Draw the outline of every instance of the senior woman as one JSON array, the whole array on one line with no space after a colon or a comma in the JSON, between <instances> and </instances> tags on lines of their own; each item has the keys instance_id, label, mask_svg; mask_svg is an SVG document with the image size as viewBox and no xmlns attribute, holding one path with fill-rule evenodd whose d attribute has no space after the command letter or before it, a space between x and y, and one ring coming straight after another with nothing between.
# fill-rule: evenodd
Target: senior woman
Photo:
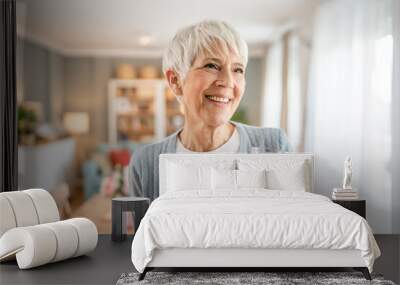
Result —
<instances>
[{"instance_id":1,"label":"senior woman","mask_svg":"<svg viewBox=\"0 0 400 285\"><path fill-rule=\"evenodd\" d=\"M144 196L152 200L158 197L159 193L158 164L160 153L249 153L252 147L259 147L268 152L285 152L290 150L286 137L281 129L254 127L230 121L242 98L245 88L245 73L248 60L248 46L238 33L227 23L219 21L204 21L178 31L166 51L163 58L163 71L170 87L184 108L184 124L183 128L160 142L143 147L138 152L134 153L129 166L129 186L131 193L135 196Z\"/></svg>"}]
</instances>

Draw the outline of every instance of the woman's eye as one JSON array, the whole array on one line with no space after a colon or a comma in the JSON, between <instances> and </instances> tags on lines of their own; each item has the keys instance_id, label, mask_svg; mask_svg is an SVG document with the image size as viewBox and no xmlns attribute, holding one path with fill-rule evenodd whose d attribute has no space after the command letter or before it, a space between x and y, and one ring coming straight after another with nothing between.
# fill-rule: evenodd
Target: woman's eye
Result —
<instances>
[{"instance_id":1,"label":"woman's eye","mask_svg":"<svg viewBox=\"0 0 400 285\"><path fill-rule=\"evenodd\" d=\"M241 68L237 68L233 70L235 71L234 72L243 74L244 72L245 71Z\"/></svg>"},{"instance_id":2,"label":"woman's eye","mask_svg":"<svg viewBox=\"0 0 400 285\"><path fill-rule=\"evenodd\" d=\"M218 65L213 63L209 63L204 66L207 68L209 68L219 70L220 69Z\"/></svg>"}]
</instances>

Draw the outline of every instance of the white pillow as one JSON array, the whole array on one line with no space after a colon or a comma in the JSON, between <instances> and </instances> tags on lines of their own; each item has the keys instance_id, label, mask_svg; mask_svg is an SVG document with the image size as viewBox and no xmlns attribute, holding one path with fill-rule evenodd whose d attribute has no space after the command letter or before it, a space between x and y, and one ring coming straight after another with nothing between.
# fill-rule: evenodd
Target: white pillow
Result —
<instances>
[{"instance_id":1,"label":"white pillow","mask_svg":"<svg viewBox=\"0 0 400 285\"><path fill-rule=\"evenodd\" d=\"M238 170L222 169L218 169L212 168L212 175L213 189L215 190L228 189L233 190L237 190L241 188L267 188L266 170Z\"/></svg>"},{"instance_id":2,"label":"white pillow","mask_svg":"<svg viewBox=\"0 0 400 285\"><path fill-rule=\"evenodd\" d=\"M277 190L305 191L310 191L306 177L307 176L305 164L304 162L300 162L302 163L291 164L290 167L277 168L268 170L267 173L267 181L268 181L267 185L268 189Z\"/></svg>"},{"instance_id":3,"label":"white pillow","mask_svg":"<svg viewBox=\"0 0 400 285\"><path fill-rule=\"evenodd\" d=\"M236 190L237 186L236 185L236 170L226 169L220 169L212 168L212 177L213 187L211 187L215 190L223 189Z\"/></svg>"},{"instance_id":4,"label":"white pillow","mask_svg":"<svg viewBox=\"0 0 400 285\"><path fill-rule=\"evenodd\" d=\"M273 190L282 190L305 191L311 192L311 172L310 165L308 160L297 160L280 158L278 159L263 160L261 159L240 159L238 162L238 168L241 170L257 170L266 169L267 186L266 188Z\"/></svg>"},{"instance_id":5,"label":"white pillow","mask_svg":"<svg viewBox=\"0 0 400 285\"><path fill-rule=\"evenodd\" d=\"M267 172L264 168L263 170L236 170L237 180L237 186L239 189L242 188L267 188Z\"/></svg>"},{"instance_id":6,"label":"white pillow","mask_svg":"<svg viewBox=\"0 0 400 285\"><path fill-rule=\"evenodd\" d=\"M181 191L193 189L211 189L212 185L211 180L212 173L211 167L207 166L196 166L190 165L190 166L169 162L167 166L168 168L167 184L166 187L167 191Z\"/></svg>"}]
</instances>

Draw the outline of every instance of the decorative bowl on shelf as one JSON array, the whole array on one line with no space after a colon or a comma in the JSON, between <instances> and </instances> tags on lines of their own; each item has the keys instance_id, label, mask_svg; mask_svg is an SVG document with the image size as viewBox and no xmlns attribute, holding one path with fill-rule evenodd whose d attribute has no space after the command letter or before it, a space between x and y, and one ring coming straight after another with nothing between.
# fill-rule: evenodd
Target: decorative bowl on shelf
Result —
<instances>
[{"instance_id":1,"label":"decorative bowl on shelf","mask_svg":"<svg viewBox=\"0 0 400 285\"><path fill-rule=\"evenodd\" d=\"M159 78L160 73L159 72L158 68L154 67L156 66L149 65L145 65L139 69L139 77L142 79L154 79Z\"/></svg>"},{"instance_id":2,"label":"decorative bowl on shelf","mask_svg":"<svg viewBox=\"0 0 400 285\"><path fill-rule=\"evenodd\" d=\"M116 77L119 79L134 79L137 77L137 73L135 68L130 64L119 64L116 69Z\"/></svg>"}]
</instances>

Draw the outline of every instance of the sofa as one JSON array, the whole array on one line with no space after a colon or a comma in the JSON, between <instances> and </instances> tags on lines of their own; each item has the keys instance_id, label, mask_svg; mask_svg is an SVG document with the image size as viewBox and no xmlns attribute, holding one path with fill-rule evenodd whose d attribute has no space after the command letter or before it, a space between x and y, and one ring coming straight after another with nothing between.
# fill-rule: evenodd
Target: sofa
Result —
<instances>
[{"instance_id":1,"label":"sofa","mask_svg":"<svg viewBox=\"0 0 400 285\"><path fill-rule=\"evenodd\" d=\"M116 163L120 162L123 167L127 167L127 162L129 162L130 156L141 147L145 144L141 143L137 143L129 141L122 141L116 144L112 144L102 143L97 146L93 154L91 155L89 160L85 161L82 167L83 181L84 196L86 200L100 191L103 179L109 176L113 173Z\"/></svg>"}]
</instances>

